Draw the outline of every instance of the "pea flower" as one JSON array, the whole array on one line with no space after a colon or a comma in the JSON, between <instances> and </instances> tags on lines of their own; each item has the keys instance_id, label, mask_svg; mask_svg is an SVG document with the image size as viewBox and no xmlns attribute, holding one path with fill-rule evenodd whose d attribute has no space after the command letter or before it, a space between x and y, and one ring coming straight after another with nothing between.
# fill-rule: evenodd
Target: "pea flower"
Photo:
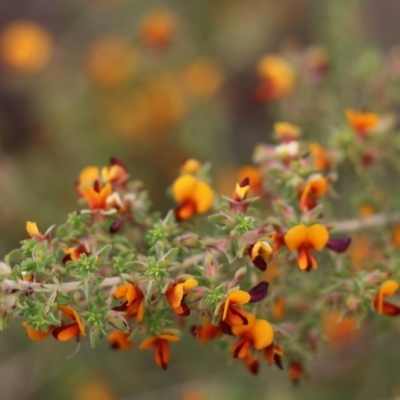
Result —
<instances>
[{"instance_id":1,"label":"pea flower","mask_svg":"<svg viewBox=\"0 0 400 400\"><path fill-rule=\"evenodd\" d=\"M254 375L257 375L259 371L259 360L250 353L248 353L243 359L243 361L245 364L250 373Z\"/></svg>"},{"instance_id":2,"label":"pea flower","mask_svg":"<svg viewBox=\"0 0 400 400\"><path fill-rule=\"evenodd\" d=\"M299 362L295 361L291 361L289 365L287 377L294 384L298 384L302 376L305 373L303 365Z\"/></svg>"},{"instance_id":3,"label":"pea flower","mask_svg":"<svg viewBox=\"0 0 400 400\"><path fill-rule=\"evenodd\" d=\"M167 369L170 357L170 351L169 342L176 342L180 340L178 336L171 334L165 333L160 335L148 338L144 342L143 341L139 347L140 350L147 350L154 346L154 354L155 360L158 366L165 370Z\"/></svg>"},{"instance_id":4,"label":"pea flower","mask_svg":"<svg viewBox=\"0 0 400 400\"><path fill-rule=\"evenodd\" d=\"M63 252L66 254L63 259L64 264L68 261L78 261L80 258L81 254L84 254L89 255L90 253L87 249L85 245L81 245L77 247L66 248L63 248Z\"/></svg>"},{"instance_id":5,"label":"pea flower","mask_svg":"<svg viewBox=\"0 0 400 400\"><path fill-rule=\"evenodd\" d=\"M205 323L201 325L191 327L191 332L197 339L201 344L204 344L213 339L219 337L222 333L222 329L218 326L212 325L211 321Z\"/></svg>"},{"instance_id":6,"label":"pea flower","mask_svg":"<svg viewBox=\"0 0 400 400\"><path fill-rule=\"evenodd\" d=\"M300 138L301 132L299 127L293 124L286 122L278 122L274 123L273 128L275 138L281 142L288 143L292 141L298 140Z\"/></svg>"},{"instance_id":7,"label":"pea flower","mask_svg":"<svg viewBox=\"0 0 400 400\"><path fill-rule=\"evenodd\" d=\"M273 249L269 243L265 241L259 240L253 245L249 247L248 252L253 263L260 271L265 271L267 268L267 263L271 258L273 253Z\"/></svg>"},{"instance_id":8,"label":"pea flower","mask_svg":"<svg viewBox=\"0 0 400 400\"><path fill-rule=\"evenodd\" d=\"M44 340L51 334L53 327L51 326L45 331L44 332L30 327L27 322L23 322L22 324L25 328L28 336L31 340L38 341Z\"/></svg>"},{"instance_id":9,"label":"pea flower","mask_svg":"<svg viewBox=\"0 0 400 400\"><path fill-rule=\"evenodd\" d=\"M83 197L83 192L86 187L93 186L93 185L95 181L100 179L100 171L98 167L94 166L88 166L83 169L80 173L78 179L76 183L76 189L79 196Z\"/></svg>"},{"instance_id":10,"label":"pea flower","mask_svg":"<svg viewBox=\"0 0 400 400\"><path fill-rule=\"evenodd\" d=\"M105 182L110 183L115 187L125 187L129 177L129 174L126 165L116 157L110 157L110 165L102 168L101 173L102 178Z\"/></svg>"},{"instance_id":11,"label":"pea flower","mask_svg":"<svg viewBox=\"0 0 400 400\"><path fill-rule=\"evenodd\" d=\"M228 295L224 303L222 303L222 311L223 309L222 321L232 326L240 325L244 325L248 323L246 316L247 313L237 306L242 305L249 303L251 299L251 295L247 292L240 290L235 290Z\"/></svg>"},{"instance_id":12,"label":"pea flower","mask_svg":"<svg viewBox=\"0 0 400 400\"><path fill-rule=\"evenodd\" d=\"M110 183L107 183L103 188L98 180L96 180L93 185L86 187L83 191L83 196L87 202L91 210L108 210L107 200L108 196L110 196L112 192L112 187Z\"/></svg>"},{"instance_id":13,"label":"pea flower","mask_svg":"<svg viewBox=\"0 0 400 400\"><path fill-rule=\"evenodd\" d=\"M374 299L373 304L375 308L379 314L384 314L390 316L396 316L400 314L400 307L394 304L384 301L384 298L391 296L397 292L399 286L396 280L387 280L381 284L376 295Z\"/></svg>"},{"instance_id":14,"label":"pea flower","mask_svg":"<svg viewBox=\"0 0 400 400\"><path fill-rule=\"evenodd\" d=\"M345 116L347 121L350 125L355 131L362 140L364 138L373 131L374 128L378 125L379 119L378 115L374 113L366 111L362 111L358 112L352 109L345 109Z\"/></svg>"},{"instance_id":15,"label":"pea flower","mask_svg":"<svg viewBox=\"0 0 400 400\"><path fill-rule=\"evenodd\" d=\"M183 174L189 174L194 175L199 171L201 167L201 163L196 159L192 158L187 158L183 163L180 169L180 173Z\"/></svg>"},{"instance_id":16,"label":"pea flower","mask_svg":"<svg viewBox=\"0 0 400 400\"><path fill-rule=\"evenodd\" d=\"M233 199L229 200L231 211L236 214L240 212L244 214L251 203L245 200L249 192L250 188L250 179L246 177L241 182L236 184L235 190L231 198Z\"/></svg>"},{"instance_id":17,"label":"pea flower","mask_svg":"<svg viewBox=\"0 0 400 400\"><path fill-rule=\"evenodd\" d=\"M326 151L319 143L315 142L311 142L309 145L309 149L310 155L314 157L314 167L315 169L320 171L324 171L328 169L330 165L330 160Z\"/></svg>"},{"instance_id":18,"label":"pea flower","mask_svg":"<svg viewBox=\"0 0 400 400\"><path fill-rule=\"evenodd\" d=\"M285 97L292 92L295 84L295 73L293 67L282 56L275 54L271 54L262 57L257 66L257 71L261 81L257 87L255 94L257 99L261 102L265 102L274 101Z\"/></svg>"},{"instance_id":19,"label":"pea flower","mask_svg":"<svg viewBox=\"0 0 400 400\"><path fill-rule=\"evenodd\" d=\"M142 21L140 31L142 39L146 47L157 50L162 50L170 44L174 38L176 32L177 24L175 15L166 10L159 10L147 14Z\"/></svg>"},{"instance_id":20,"label":"pea flower","mask_svg":"<svg viewBox=\"0 0 400 400\"><path fill-rule=\"evenodd\" d=\"M260 192L262 188L263 178L259 168L255 167L251 165L243 165L245 166L241 167L238 173L237 180L238 182L242 182L245 178L249 179L249 181L250 191L256 193L261 193Z\"/></svg>"},{"instance_id":21,"label":"pea flower","mask_svg":"<svg viewBox=\"0 0 400 400\"><path fill-rule=\"evenodd\" d=\"M284 356L283 350L283 346L281 345L277 345L272 343L264 349L264 357L268 364L269 365L275 364L279 369L283 369L282 361L282 357Z\"/></svg>"},{"instance_id":22,"label":"pea flower","mask_svg":"<svg viewBox=\"0 0 400 400\"><path fill-rule=\"evenodd\" d=\"M311 226L298 225L290 229L285 235L284 240L286 245L290 251L298 251L298 267L302 270L310 271L311 268L318 269L318 264L312 253L312 250L320 251L325 247L329 239L329 233L325 226L319 224L315 224Z\"/></svg>"},{"instance_id":23,"label":"pea flower","mask_svg":"<svg viewBox=\"0 0 400 400\"><path fill-rule=\"evenodd\" d=\"M114 297L118 299L122 298L126 301L120 307L114 308L120 311L126 311L126 318L130 318L136 315L136 319L139 323L143 320L144 314L144 305L145 305L143 292L135 285L130 283L118 286L114 293Z\"/></svg>"},{"instance_id":24,"label":"pea flower","mask_svg":"<svg viewBox=\"0 0 400 400\"><path fill-rule=\"evenodd\" d=\"M166 292L166 296L169 304L176 313L183 316L186 316L190 314L190 310L185 301L186 292L198 286L198 281L192 278L178 277L175 282L170 285Z\"/></svg>"},{"instance_id":25,"label":"pea flower","mask_svg":"<svg viewBox=\"0 0 400 400\"><path fill-rule=\"evenodd\" d=\"M72 307L59 305L58 309L68 318L75 321L75 322L65 325L60 326L53 329L52 334L55 339L62 341L67 341L75 337L79 337L79 335L86 336L85 328L81 319L79 315Z\"/></svg>"},{"instance_id":26,"label":"pea flower","mask_svg":"<svg viewBox=\"0 0 400 400\"><path fill-rule=\"evenodd\" d=\"M26 224L26 229L28 234L31 238L35 239L40 242L45 240L49 240L50 238L50 233L54 226L50 227L44 234L41 233L38 228L36 223L28 221Z\"/></svg>"},{"instance_id":27,"label":"pea flower","mask_svg":"<svg viewBox=\"0 0 400 400\"><path fill-rule=\"evenodd\" d=\"M129 335L130 334L119 331L112 331L114 332L110 332L107 336L108 341L111 343L111 347L114 349L127 350L131 349L133 345L133 341L129 340Z\"/></svg>"},{"instance_id":28,"label":"pea flower","mask_svg":"<svg viewBox=\"0 0 400 400\"><path fill-rule=\"evenodd\" d=\"M310 177L307 181L304 187L301 192L300 199L300 209L304 212L313 209L317 204L317 200L316 202L317 197L320 197L327 193L328 189L328 180L321 175L317 174Z\"/></svg>"},{"instance_id":29,"label":"pea flower","mask_svg":"<svg viewBox=\"0 0 400 400\"><path fill-rule=\"evenodd\" d=\"M245 358L249 353L250 349L263 350L273 342L274 332L268 321L262 319L258 319L253 315L249 313L246 313L247 325L237 326L232 326L232 334L241 338L232 346L231 351L235 358Z\"/></svg>"},{"instance_id":30,"label":"pea flower","mask_svg":"<svg viewBox=\"0 0 400 400\"><path fill-rule=\"evenodd\" d=\"M172 190L175 201L179 203L179 206L175 209L175 214L178 220L186 220L190 218L196 213L201 214L206 213L211 208L213 201L213 194L212 190L208 184L198 179L192 175L185 174L182 175L173 182Z\"/></svg>"}]
</instances>

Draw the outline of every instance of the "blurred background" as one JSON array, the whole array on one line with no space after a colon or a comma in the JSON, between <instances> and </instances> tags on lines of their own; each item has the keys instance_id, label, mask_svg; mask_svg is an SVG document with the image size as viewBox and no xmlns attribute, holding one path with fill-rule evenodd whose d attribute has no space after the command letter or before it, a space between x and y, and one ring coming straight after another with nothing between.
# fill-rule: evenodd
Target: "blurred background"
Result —
<instances>
[{"instance_id":1,"label":"blurred background","mask_svg":"<svg viewBox=\"0 0 400 400\"><path fill-rule=\"evenodd\" d=\"M0 184L3 188L0 198L0 250L3 255L19 245L24 237L26 220L36 221L42 232L55 223L61 223L77 205L74 185L80 171L87 165L106 165L110 156L116 156L127 164L132 177L142 180L148 188L155 209L168 210L172 204L165 193L184 159L190 157L212 162L214 185L218 193L230 195L240 166L250 164L254 144L271 140L272 122L284 120L301 125L305 138L326 142L332 130L345 124L343 110L347 107L364 108L398 114L400 103L400 26L398 22L400 3L390 0L248 0L189 1L171 0L5 0L0 3ZM310 399L395 399L400 387L398 368L392 368L400 358L400 348L385 343L397 343L399 332L372 340L373 332L363 332L357 342L327 354L308 370L308 380L296 388L286 381L286 373L264 364L259 377L250 376L242 365L230 365L225 356L214 352L211 344L203 348L190 338L173 346L171 364L167 372L158 371L151 354L137 352L113 352L106 343L92 351L86 342L76 356L67 358L75 349L75 344L50 341L34 343L27 340L23 328L15 324L0 336L0 400L66 399L81 400L181 399L188 400L269 398L288 400L306 397Z\"/></svg>"}]
</instances>

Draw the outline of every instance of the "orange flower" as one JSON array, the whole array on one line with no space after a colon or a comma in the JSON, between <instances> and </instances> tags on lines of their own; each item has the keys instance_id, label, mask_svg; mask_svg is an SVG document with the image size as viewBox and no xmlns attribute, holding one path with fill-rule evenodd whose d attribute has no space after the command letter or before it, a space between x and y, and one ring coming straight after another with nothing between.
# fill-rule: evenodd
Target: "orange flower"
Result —
<instances>
[{"instance_id":1,"label":"orange flower","mask_svg":"<svg viewBox=\"0 0 400 400\"><path fill-rule=\"evenodd\" d=\"M298 251L298 267L302 270L310 271L313 267L315 270L318 266L317 262L312 253L311 250L321 251L325 247L329 239L329 233L325 226L319 224L315 224L311 226L298 225L290 229L286 234L284 238L286 245L290 251Z\"/></svg>"},{"instance_id":2,"label":"orange flower","mask_svg":"<svg viewBox=\"0 0 400 400\"><path fill-rule=\"evenodd\" d=\"M242 182L244 179L248 178L249 180L250 189L252 192L259 193L262 188L262 177L261 173L259 169L253 166L249 165L244 165L246 166L241 167L238 173L237 180L238 182Z\"/></svg>"},{"instance_id":3,"label":"orange flower","mask_svg":"<svg viewBox=\"0 0 400 400\"><path fill-rule=\"evenodd\" d=\"M354 110L350 109L345 109L345 116L347 121L356 132L360 138L365 138L378 124L379 120L379 116L374 113L366 111L362 111L358 112Z\"/></svg>"},{"instance_id":4,"label":"orange flower","mask_svg":"<svg viewBox=\"0 0 400 400\"><path fill-rule=\"evenodd\" d=\"M126 312L126 318L130 318L136 315L136 319L139 323L143 320L144 314L144 307L145 305L143 292L135 285L129 283L118 286L114 294L114 298L124 298L125 302L121 307L117 307L118 310Z\"/></svg>"},{"instance_id":5,"label":"orange flower","mask_svg":"<svg viewBox=\"0 0 400 400\"><path fill-rule=\"evenodd\" d=\"M303 365L299 362L292 361L289 365L288 372L287 376L289 380L295 384L298 384L301 377L304 373L304 369Z\"/></svg>"},{"instance_id":6,"label":"orange flower","mask_svg":"<svg viewBox=\"0 0 400 400\"><path fill-rule=\"evenodd\" d=\"M314 168L320 171L324 171L328 169L330 165L330 161L326 151L324 150L322 146L316 142L310 142L309 146L309 150L310 154L314 157Z\"/></svg>"},{"instance_id":7,"label":"orange flower","mask_svg":"<svg viewBox=\"0 0 400 400\"><path fill-rule=\"evenodd\" d=\"M325 315L323 318L323 330L324 334L334 348L341 348L351 340L357 333L357 322L354 318L348 317L343 317L339 312L335 312L329 315Z\"/></svg>"},{"instance_id":8,"label":"orange flower","mask_svg":"<svg viewBox=\"0 0 400 400\"><path fill-rule=\"evenodd\" d=\"M39 240L40 241L44 240L44 236L39 230L36 223L28 221L26 224L26 228L27 232L31 238L34 238Z\"/></svg>"},{"instance_id":9,"label":"orange flower","mask_svg":"<svg viewBox=\"0 0 400 400\"><path fill-rule=\"evenodd\" d=\"M67 341L75 337L79 337L79 335L86 336L85 328L81 319L77 312L73 308L66 306L59 305L58 308L62 313L70 319L76 321L70 324L57 327L52 331L52 335L58 340L63 341Z\"/></svg>"},{"instance_id":10,"label":"orange flower","mask_svg":"<svg viewBox=\"0 0 400 400\"><path fill-rule=\"evenodd\" d=\"M279 320L283 318L285 314L286 305L286 301L284 297L282 296L280 296L274 301L273 306L273 311L272 318L275 320Z\"/></svg>"},{"instance_id":11,"label":"orange flower","mask_svg":"<svg viewBox=\"0 0 400 400\"><path fill-rule=\"evenodd\" d=\"M300 209L304 212L312 209L317 205L316 198L322 196L327 193L328 189L328 184L327 179L320 175L314 175L309 178L301 192L300 199Z\"/></svg>"},{"instance_id":12,"label":"orange flower","mask_svg":"<svg viewBox=\"0 0 400 400\"><path fill-rule=\"evenodd\" d=\"M264 353L264 357L267 361L269 366L270 365L275 364L279 369L283 369L282 361L282 357L284 356L283 350L283 346L281 345L270 344L269 346L265 348Z\"/></svg>"},{"instance_id":13,"label":"orange flower","mask_svg":"<svg viewBox=\"0 0 400 400\"><path fill-rule=\"evenodd\" d=\"M140 32L144 43L147 47L155 49L162 49L168 46L172 41L175 35L177 25L175 16L169 11L160 10L158 11L154 11L145 16L141 25Z\"/></svg>"},{"instance_id":14,"label":"orange flower","mask_svg":"<svg viewBox=\"0 0 400 400\"><path fill-rule=\"evenodd\" d=\"M188 66L185 76L186 86L190 92L199 97L206 99L210 99L218 92L222 85L224 78L223 71L216 61L207 58L203 58L195 61Z\"/></svg>"},{"instance_id":15,"label":"orange flower","mask_svg":"<svg viewBox=\"0 0 400 400\"><path fill-rule=\"evenodd\" d=\"M79 175L78 179L76 183L76 189L79 196L83 196L83 191L86 187L91 186L100 178L100 172L98 167L93 166L89 166L85 168L84 168Z\"/></svg>"},{"instance_id":16,"label":"orange flower","mask_svg":"<svg viewBox=\"0 0 400 400\"><path fill-rule=\"evenodd\" d=\"M231 350L235 358L244 358L248 355L251 348L255 348L257 350L261 350L267 347L273 342L274 334L272 327L267 320L258 319L253 315L249 313L246 313L247 325L235 326L232 327L232 335L242 337L232 346Z\"/></svg>"},{"instance_id":17,"label":"orange flower","mask_svg":"<svg viewBox=\"0 0 400 400\"><path fill-rule=\"evenodd\" d=\"M358 213L359 217L361 218L365 218L373 215L376 214L376 208L370 204L364 204L359 208Z\"/></svg>"},{"instance_id":18,"label":"orange flower","mask_svg":"<svg viewBox=\"0 0 400 400\"><path fill-rule=\"evenodd\" d=\"M284 58L279 55L267 55L260 60L257 66L257 71L261 81L256 90L256 95L259 100L264 102L277 100L286 96L292 92L295 84L295 73L292 67Z\"/></svg>"},{"instance_id":19,"label":"orange flower","mask_svg":"<svg viewBox=\"0 0 400 400\"><path fill-rule=\"evenodd\" d=\"M201 163L196 159L192 158L189 158L184 161L180 169L180 173L183 174L189 174L194 175L198 172L201 167Z\"/></svg>"},{"instance_id":20,"label":"orange flower","mask_svg":"<svg viewBox=\"0 0 400 400\"><path fill-rule=\"evenodd\" d=\"M230 207L233 213L236 214L240 212L244 214L251 203L252 202L246 201L247 196L250 189L250 182L249 178L244 178L240 183L236 183L235 191L232 196L232 200L230 200Z\"/></svg>"},{"instance_id":21,"label":"orange flower","mask_svg":"<svg viewBox=\"0 0 400 400\"><path fill-rule=\"evenodd\" d=\"M373 303L375 308L379 314L384 314L390 316L396 316L400 314L400 307L391 303L384 301L384 298L391 296L397 292L399 285L395 280L388 280L383 282L379 288L378 292L375 297Z\"/></svg>"},{"instance_id":22,"label":"orange flower","mask_svg":"<svg viewBox=\"0 0 400 400\"><path fill-rule=\"evenodd\" d=\"M188 306L184 303L186 293L192 289L198 286L198 281L192 278L187 278L181 277L176 279L176 281L170 285L166 292L166 296L168 301L174 312L182 316L186 316L190 314L190 310Z\"/></svg>"},{"instance_id":23,"label":"orange flower","mask_svg":"<svg viewBox=\"0 0 400 400\"><path fill-rule=\"evenodd\" d=\"M250 189L250 179L248 178L244 178L241 182L236 184L235 190L233 194L232 199L237 202L241 202L246 199L248 193Z\"/></svg>"},{"instance_id":24,"label":"orange flower","mask_svg":"<svg viewBox=\"0 0 400 400\"><path fill-rule=\"evenodd\" d=\"M33 329L26 323L28 322L23 322L22 325L26 328L26 332L28 336L31 340L40 341L45 339L49 336L52 331L53 327L51 326L49 327L47 331L43 332L39 330Z\"/></svg>"},{"instance_id":25,"label":"orange flower","mask_svg":"<svg viewBox=\"0 0 400 400\"><path fill-rule=\"evenodd\" d=\"M158 366L165 370L167 369L170 357L170 351L169 342L176 342L180 340L178 336L171 334L164 333L164 334L146 339L140 346L139 349L143 350L147 350L154 346L154 354L155 360Z\"/></svg>"},{"instance_id":26,"label":"orange flower","mask_svg":"<svg viewBox=\"0 0 400 400\"><path fill-rule=\"evenodd\" d=\"M38 72L44 68L50 59L53 48L53 41L50 32L43 26L35 22L26 20L14 21L5 26L0 34L0 57L4 64L11 69L20 73L27 74Z\"/></svg>"},{"instance_id":27,"label":"orange flower","mask_svg":"<svg viewBox=\"0 0 400 400\"><path fill-rule=\"evenodd\" d=\"M258 374L259 370L259 360L251 354L249 353L243 358L243 361L251 374L256 375Z\"/></svg>"},{"instance_id":28,"label":"orange flower","mask_svg":"<svg viewBox=\"0 0 400 400\"><path fill-rule=\"evenodd\" d=\"M251 298L250 293L240 290L235 290L228 295L224 303L222 303L221 309L223 308L222 320L232 326L243 325L248 323L246 316L247 313L237 306L246 304L250 302Z\"/></svg>"},{"instance_id":29,"label":"orange flower","mask_svg":"<svg viewBox=\"0 0 400 400\"><path fill-rule=\"evenodd\" d=\"M114 332L110 332L107 336L108 341L110 341L111 345L112 348L115 349L128 350L132 347L134 343L130 340L128 339L129 335L130 334L119 331L112 331Z\"/></svg>"},{"instance_id":30,"label":"orange flower","mask_svg":"<svg viewBox=\"0 0 400 400\"><path fill-rule=\"evenodd\" d=\"M175 211L176 216L178 220L186 220L196 213L202 214L208 211L212 207L213 199L213 194L212 190L208 184L198 179L192 175L185 174L174 180L172 187L173 194L175 201L179 203L179 205Z\"/></svg>"},{"instance_id":31,"label":"orange flower","mask_svg":"<svg viewBox=\"0 0 400 400\"><path fill-rule=\"evenodd\" d=\"M94 40L89 46L86 56L85 65L86 75L92 84L102 87L113 87L121 85L129 80L135 73L137 66L137 56L135 51L129 42L126 38L114 35L100 37Z\"/></svg>"},{"instance_id":32,"label":"orange flower","mask_svg":"<svg viewBox=\"0 0 400 400\"><path fill-rule=\"evenodd\" d=\"M211 340L220 336L221 336L222 332L221 328L218 326L214 326L211 322L207 322L203 324L198 326L193 326L191 329L192 334L196 337L201 344L204 344Z\"/></svg>"},{"instance_id":33,"label":"orange flower","mask_svg":"<svg viewBox=\"0 0 400 400\"><path fill-rule=\"evenodd\" d=\"M393 246L398 247L400 247L400 225L394 225L392 228L392 238L391 242Z\"/></svg>"},{"instance_id":34,"label":"orange flower","mask_svg":"<svg viewBox=\"0 0 400 400\"><path fill-rule=\"evenodd\" d=\"M102 168L101 175L104 181L113 185L118 186L124 187L127 182L129 175L128 171L124 163L118 159L113 156L110 160L110 165Z\"/></svg>"},{"instance_id":35,"label":"orange flower","mask_svg":"<svg viewBox=\"0 0 400 400\"><path fill-rule=\"evenodd\" d=\"M274 135L275 133L275 138L282 142L289 142L294 140L298 140L301 134L300 128L297 126L293 124L286 122L277 122L273 124Z\"/></svg>"},{"instance_id":36,"label":"orange flower","mask_svg":"<svg viewBox=\"0 0 400 400\"><path fill-rule=\"evenodd\" d=\"M273 250L271 246L268 242L259 240L254 245L250 246L249 250L249 254L251 259L253 263L259 270L264 271L267 269L267 262L272 258Z\"/></svg>"},{"instance_id":37,"label":"orange flower","mask_svg":"<svg viewBox=\"0 0 400 400\"><path fill-rule=\"evenodd\" d=\"M90 253L84 245L82 245L78 247L64 248L63 251L66 255L63 259L64 264L68 261L78 261L80 258L81 254L84 254L89 255Z\"/></svg>"},{"instance_id":38,"label":"orange flower","mask_svg":"<svg viewBox=\"0 0 400 400\"><path fill-rule=\"evenodd\" d=\"M83 191L83 195L89 206L93 210L106 210L108 207L107 203L107 199L110 195L112 191L112 187L110 183L108 183L103 188L97 179L92 186L86 187Z\"/></svg>"}]
</instances>

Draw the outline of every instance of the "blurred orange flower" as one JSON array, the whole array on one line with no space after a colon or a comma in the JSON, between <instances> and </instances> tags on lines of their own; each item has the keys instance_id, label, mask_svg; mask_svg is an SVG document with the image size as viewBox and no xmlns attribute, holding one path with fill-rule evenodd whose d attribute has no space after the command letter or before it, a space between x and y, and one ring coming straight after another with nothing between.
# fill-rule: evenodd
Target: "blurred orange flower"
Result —
<instances>
[{"instance_id":1,"label":"blurred orange flower","mask_svg":"<svg viewBox=\"0 0 400 400\"><path fill-rule=\"evenodd\" d=\"M90 44L87 50L85 65L86 75L92 84L103 87L108 87L117 86L126 82L132 77L136 69L137 59L135 51L130 44L127 39L114 35L104 36L97 39Z\"/></svg>"},{"instance_id":2,"label":"blurred orange flower","mask_svg":"<svg viewBox=\"0 0 400 400\"><path fill-rule=\"evenodd\" d=\"M250 190L254 192L254 193L258 193L262 188L262 176L260 171L259 168L249 165L244 165L246 166L241 167L239 171L237 176L237 180L238 182L242 182L245 178L249 178L249 182Z\"/></svg>"},{"instance_id":3,"label":"blurred orange flower","mask_svg":"<svg viewBox=\"0 0 400 400\"><path fill-rule=\"evenodd\" d=\"M366 111L361 111L359 112L352 109L345 109L345 116L347 121L350 125L356 132L361 138L365 138L368 134L372 132L374 128L378 125L379 120L379 116L374 113Z\"/></svg>"},{"instance_id":4,"label":"blurred orange flower","mask_svg":"<svg viewBox=\"0 0 400 400\"><path fill-rule=\"evenodd\" d=\"M187 68L185 76L186 85L190 92L199 97L207 99L211 98L218 92L222 85L224 79L224 75L222 70L218 63L211 59L207 58L202 58L190 64Z\"/></svg>"},{"instance_id":5,"label":"blurred orange flower","mask_svg":"<svg viewBox=\"0 0 400 400\"><path fill-rule=\"evenodd\" d=\"M257 68L258 75L261 80L256 90L256 96L261 101L272 101L280 99L291 93L295 84L295 72L293 68L286 59L279 55L274 54L264 56L258 63Z\"/></svg>"},{"instance_id":6,"label":"blurred orange flower","mask_svg":"<svg viewBox=\"0 0 400 400\"><path fill-rule=\"evenodd\" d=\"M358 331L357 326L357 322L354 318L348 317L342 317L341 312L334 312L324 316L322 322L323 332L325 336L329 341L331 345L335 348L339 348L345 345L353 338L357 335Z\"/></svg>"},{"instance_id":7,"label":"blurred orange flower","mask_svg":"<svg viewBox=\"0 0 400 400\"><path fill-rule=\"evenodd\" d=\"M53 49L53 40L49 31L43 26L35 22L27 20L17 20L6 25L0 33L0 57L3 63L9 68L17 72L26 74L38 72L46 66L50 59Z\"/></svg>"},{"instance_id":8,"label":"blurred orange flower","mask_svg":"<svg viewBox=\"0 0 400 400\"><path fill-rule=\"evenodd\" d=\"M146 15L141 22L140 32L144 45L147 47L159 50L159 49L163 49L169 45L173 40L175 36L177 27L177 20L175 15L171 12L167 10L156 10Z\"/></svg>"}]
</instances>

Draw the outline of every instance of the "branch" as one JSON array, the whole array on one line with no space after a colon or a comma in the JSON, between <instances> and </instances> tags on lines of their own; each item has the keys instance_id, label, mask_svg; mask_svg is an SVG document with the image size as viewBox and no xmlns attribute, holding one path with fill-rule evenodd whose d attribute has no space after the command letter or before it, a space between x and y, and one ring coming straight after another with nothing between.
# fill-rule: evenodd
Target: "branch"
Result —
<instances>
[{"instance_id":1,"label":"branch","mask_svg":"<svg viewBox=\"0 0 400 400\"><path fill-rule=\"evenodd\" d=\"M332 224L334 225L333 232L344 233L351 233L359 231L365 229L378 228L393 224L400 223L400 212L396 212L392 214L377 214L367 217L360 219L352 219L339 222Z\"/></svg>"}]
</instances>

